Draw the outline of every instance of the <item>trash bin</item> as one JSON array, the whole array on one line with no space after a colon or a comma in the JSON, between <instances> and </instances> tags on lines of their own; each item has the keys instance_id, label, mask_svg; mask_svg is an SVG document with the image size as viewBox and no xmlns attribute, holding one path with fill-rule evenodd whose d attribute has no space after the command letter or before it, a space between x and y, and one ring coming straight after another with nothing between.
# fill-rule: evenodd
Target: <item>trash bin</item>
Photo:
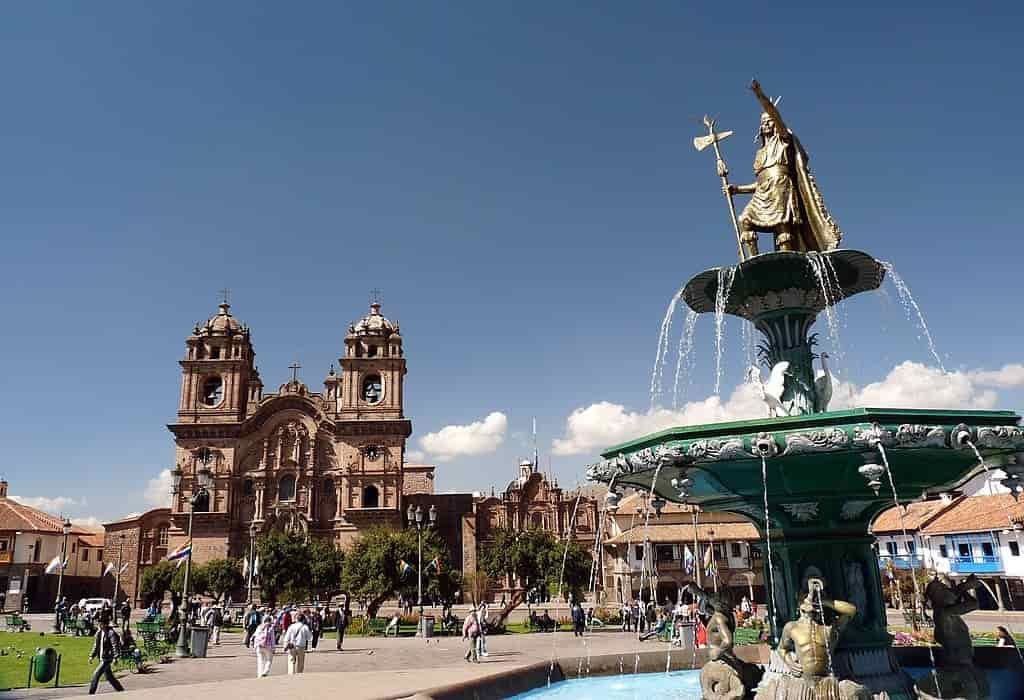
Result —
<instances>
[{"instance_id":1,"label":"trash bin","mask_svg":"<svg viewBox=\"0 0 1024 700\"><path fill-rule=\"evenodd\" d=\"M190 649L192 658L206 658L210 632L210 628L205 626L192 626L190 629Z\"/></svg>"},{"instance_id":2,"label":"trash bin","mask_svg":"<svg viewBox=\"0 0 1024 700\"><path fill-rule=\"evenodd\" d=\"M434 632L435 616L424 616L422 619L422 637L429 638L434 636Z\"/></svg>"},{"instance_id":3,"label":"trash bin","mask_svg":"<svg viewBox=\"0 0 1024 700\"><path fill-rule=\"evenodd\" d=\"M55 649L49 648L37 648L33 661L33 677L36 682L42 683L46 683L53 679L56 672L57 664L57 653Z\"/></svg>"}]
</instances>

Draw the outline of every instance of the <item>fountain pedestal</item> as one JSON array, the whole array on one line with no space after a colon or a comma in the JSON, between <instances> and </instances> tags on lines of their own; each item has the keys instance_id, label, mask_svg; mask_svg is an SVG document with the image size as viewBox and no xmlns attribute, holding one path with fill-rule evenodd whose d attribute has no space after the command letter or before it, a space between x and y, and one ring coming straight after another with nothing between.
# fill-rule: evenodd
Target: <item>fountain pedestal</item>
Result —
<instances>
[{"instance_id":1,"label":"fountain pedestal","mask_svg":"<svg viewBox=\"0 0 1024 700\"><path fill-rule=\"evenodd\" d=\"M1012 479L1024 475L1024 432L1019 426L1020 416L1004 411L910 410L867 408L827 412L815 388L811 360L815 336L809 331L818 313L853 294L877 288L885 275L882 264L860 251L840 250L817 254L775 253L758 256L725 271L717 269L698 274L686 286L682 297L697 312L720 311L752 321L765 337L761 352L766 365L790 362L782 402L791 415L767 419L682 427L663 431L605 450L603 461L589 468L590 479L651 492L668 500L696 505L704 510L734 512L750 518L760 530L772 635L776 641L783 624L795 618L796 602L806 595L808 578L824 580L828 596L856 604L857 614L842 632L830 666L839 679L855 680L876 693L884 691L893 696L910 696L913 686L892 657L877 553L873 550L869 524L885 508L958 486L981 469L971 443L992 463L1003 464Z\"/></svg>"}]
</instances>

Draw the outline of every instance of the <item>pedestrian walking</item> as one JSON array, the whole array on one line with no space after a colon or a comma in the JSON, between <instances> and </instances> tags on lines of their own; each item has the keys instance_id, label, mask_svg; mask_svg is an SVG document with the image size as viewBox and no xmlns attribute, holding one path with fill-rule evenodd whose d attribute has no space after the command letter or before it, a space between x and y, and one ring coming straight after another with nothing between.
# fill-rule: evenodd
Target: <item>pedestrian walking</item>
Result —
<instances>
[{"instance_id":1,"label":"pedestrian walking","mask_svg":"<svg viewBox=\"0 0 1024 700\"><path fill-rule=\"evenodd\" d=\"M122 637L126 632L130 631L130 620L132 608L131 604L126 600L121 606L120 611L122 631Z\"/></svg>"},{"instance_id":2,"label":"pedestrian walking","mask_svg":"<svg viewBox=\"0 0 1024 700\"><path fill-rule=\"evenodd\" d=\"M586 615L582 607L578 601L575 601L571 609L571 616L574 632L574 636L579 637L583 636L586 623Z\"/></svg>"},{"instance_id":3,"label":"pedestrian walking","mask_svg":"<svg viewBox=\"0 0 1024 700\"><path fill-rule=\"evenodd\" d=\"M249 648L254 634L261 621L261 616L257 609L255 604L251 604L243 619L243 623L245 631L244 640L244 645Z\"/></svg>"},{"instance_id":4,"label":"pedestrian walking","mask_svg":"<svg viewBox=\"0 0 1024 700\"><path fill-rule=\"evenodd\" d=\"M337 608L334 614L334 623L337 633L336 647L339 652L342 648L345 632L349 623L351 616L348 599L346 598L344 605Z\"/></svg>"},{"instance_id":5,"label":"pedestrian walking","mask_svg":"<svg viewBox=\"0 0 1024 700\"><path fill-rule=\"evenodd\" d=\"M116 632L111 628L109 617L101 617L100 628L95 635L94 644L89 659L99 659L99 663L91 678L89 690L89 694L95 694L101 677L104 677L117 692L122 692L124 689L111 670L111 665L120 655L120 641Z\"/></svg>"},{"instance_id":6,"label":"pedestrian walking","mask_svg":"<svg viewBox=\"0 0 1024 700\"><path fill-rule=\"evenodd\" d=\"M474 610L467 615L463 625L463 640L468 642L468 648L464 657L467 662L472 662L479 663L479 658L477 646L477 638L479 635L479 623Z\"/></svg>"},{"instance_id":7,"label":"pedestrian walking","mask_svg":"<svg viewBox=\"0 0 1024 700\"><path fill-rule=\"evenodd\" d=\"M223 614L219 606L214 606L209 609L205 617L205 622L211 629L211 637L214 645L220 645L220 636L223 623Z\"/></svg>"},{"instance_id":8,"label":"pedestrian walking","mask_svg":"<svg viewBox=\"0 0 1024 700\"><path fill-rule=\"evenodd\" d=\"M479 657L488 657L486 640L488 608L486 602L482 602L476 612L479 632L477 639L477 648Z\"/></svg>"},{"instance_id":9,"label":"pedestrian walking","mask_svg":"<svg viewBox=\"0 0 1024 700\"><path fill-rule=\"evenodd\" d=\"M321 634L323 621L322 616L322 611L319 609L315 609L310 616L309 626L311 631L311 651L316 651Z\"/></svg>"},{"instance_id":10,"label":"pedestrian walking","mask_svg":"<svg viewBox=\"0 0 1024 700\"><path fill-rule=\"evenodd\" d=\"M311 639L312 634L303 614L299 614L285 633L283 640L284 648L288 655L288 675L300 674L304 672L304 659L308 644Z\"/></svg>"},{"instance_id":11,"label":"pedestrian walking","mask_svg":"<svg viewBox=\"0 0 1024 700\"><path fill-rule=\"evenodd\" d=\"M266 677L270 672L275 649L276 641L272 616L266 615L261 621L252 635L252 644L255 649L257 661L257 678Z\"/></svg>"}]
</instances>

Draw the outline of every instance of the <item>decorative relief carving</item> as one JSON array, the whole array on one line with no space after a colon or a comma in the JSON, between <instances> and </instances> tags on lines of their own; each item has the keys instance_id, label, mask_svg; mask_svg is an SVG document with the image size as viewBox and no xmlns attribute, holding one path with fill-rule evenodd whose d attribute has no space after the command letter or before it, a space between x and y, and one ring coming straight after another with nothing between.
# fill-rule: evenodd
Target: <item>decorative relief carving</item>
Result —
<instances>
[{"instance_id":1,"label":"decorative relief carving","mask_svg":"<svg viewBox=\"0 0 1024 700\"><path fill-rule=\"evenodd\" d=\"M819 504L816 502L805 502L803 503L792 503L780 504L780 507L784 510L795 520L801 522L810 522L818 517Z\"/></svg>"},{"instance_id":2,"label":"decorative relief carving","mask_svg":"<svg viewBox=\"0 0 1024 700\"><path fill-rule=\"evenodd\" d=\"M832 428L805 433L792 433L786 436L786 447L782 454L783 456L840 450L849 446L850 440L846 432L839 428Z\"/></svg>"},{"instance_id":3,"label":"decorative relief carving","mask_svg":"<svg viewBox=\"0 0 1024 700\"><path fill-rule=\"evenodd\" d=\"M853 442L855 446L874 448L879 444L888 447L895 444L895 440L893 434L878 423L874 423L868 427L859 426L854 429L853 438Z\"/></svg>"},{"instance_id":4,"label":"decorative relief carving","mask_svg":"<svg viewBox=\"0 0 1024 700\"><path fill-rule=\"evenodd\" d=\"M722 461L744 459L753 459L757 456L746 450L742 438L733 438L722 440L714 439L698 440L690 444L687 453L694 461Z\"/></svg>"},{"instance_id":5,"label":"decorative relief carving","mask_svg":"<svg viewBox=\"0 0 1024 700\"><path fill-rule=\"evenodd\" d=\"M1024 429L1015 426L978 427L975 444L978 448L999 449L1011 449L1018 450L1024 448Z\"/></svg>"},{"instance_id":6,"label":"decorative relief carving","mask_svg":"<svg viewBox=\"0 0 1024 700\"><path fill-rule=\"evenodd\" d=\"M932 426L916 424L903 424L898 427L895 437L895 446L901 448L940 447L946 447L946 432L939 426Z\"/></svg>"}]
</instances>

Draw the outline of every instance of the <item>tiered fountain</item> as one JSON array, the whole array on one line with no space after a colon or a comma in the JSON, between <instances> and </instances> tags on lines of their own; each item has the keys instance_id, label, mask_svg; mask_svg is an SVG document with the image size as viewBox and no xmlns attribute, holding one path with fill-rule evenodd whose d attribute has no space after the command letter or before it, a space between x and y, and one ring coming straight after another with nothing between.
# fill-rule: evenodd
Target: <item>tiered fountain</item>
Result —
<instances>
[{"instance_id":1,"label":"tiered fountain","mask_svg":"<svg viewBox=\"0 0 1024 700\"><path fill-rule=\"evenodd\" d=\"M819 314L852 295L878 288L886 275L884 265L864 252L838 248L840 236L806 167L806 153L755 82L754 89L765 109L761 122L762 145L755 161L758 183L748 187L731 187L716 143L729 134L716 134L708 121L709 135L695 141L699 149L713 143L727 194L753 193L752 201L733 223L744 248L739 265L705 271L690 279L681 297L697 313L722 312L751 322L764 337L760 355L777 381L762 386L774 418L673 428L609 448L588 471L590 479L610 484L613 493L626 488L649 491L667 500L699 506L703 510L739 513L754 521L762 536L773 643L778 645L769 664L752 676L743 668L705 670L704 697L813 698L891 696L978 697L986 694L984 678L953 654L938 653L938 667L917 689L898 665L887 630L881 578L869 525L883 509L957 486L982 469L978 455L1007 472L1007 484L1016 490L1024 470L1024 435L1018 415L1004 411L914 410L874 408L828 411L829 377L814 377L811 328ZM757 231L774 233L777 252L757 254Z\"/></svg>"}]
</instances>

